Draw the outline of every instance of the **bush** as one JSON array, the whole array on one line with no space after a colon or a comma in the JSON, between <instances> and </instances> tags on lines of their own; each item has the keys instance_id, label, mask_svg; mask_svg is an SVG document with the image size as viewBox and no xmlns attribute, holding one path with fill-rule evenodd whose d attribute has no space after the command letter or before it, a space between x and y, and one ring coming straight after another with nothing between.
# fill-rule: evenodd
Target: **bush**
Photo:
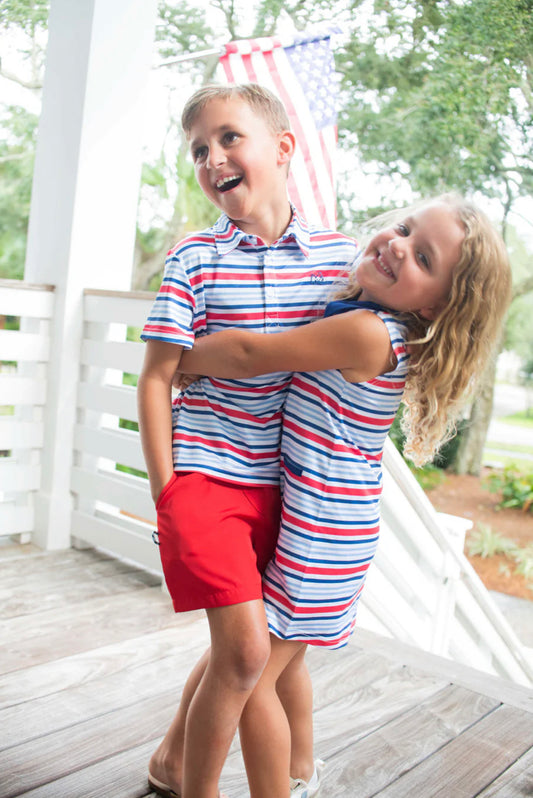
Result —
<instances>
[{"instance_id":1,"label":"bush","mask_svg":"<svg viewBox=\"0 0 533 798\"><path fill-rule=\"evenodd\" d=\"M493 493L501 492L502 499L497 506L499 508L516 508L521 509L525 512L529 512L533 513L533 471L527 472L522 472L514 465L510 465L488 477L489 490Z\"/></svg>"}]
</instances>

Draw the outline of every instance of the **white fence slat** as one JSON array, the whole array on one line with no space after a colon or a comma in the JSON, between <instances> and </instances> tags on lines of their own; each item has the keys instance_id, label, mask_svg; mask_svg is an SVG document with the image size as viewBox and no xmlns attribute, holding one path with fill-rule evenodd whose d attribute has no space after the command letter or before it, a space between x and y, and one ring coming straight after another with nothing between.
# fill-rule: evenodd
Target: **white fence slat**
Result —
<instances>
[{"instance_id":1,"label":"white fence slat","mask_svg":"<svg viewBox=\"0 0 533 798\"><path fill-rule=\"evenodd\" d=\"M95 366L101 368L110 368L125 372L138 374L142 367L145 348L144 344L132 342L94 341L85 338L82 345L81 359L82 365Z\"/></svg>"},{"instance_id":2,"label":"white fence slat","mask_svg":"<svg viewBox=\"0 0 533 798\"><path fill-rule=\"evenodd\" d=\"M0 490L7 492L24 492L36 490L40 487L40 465L20 464L8 460L3 462L5 458L0 458Z\"/></svg>"},{"instance_id":3,"label":"white fence slat","mask_svg":"<svg viewBox=\"0 0 533 798\"><path fill-rule=\"evenodd\" d=\"M0 405L44 405L46 400L46 381L41 379L35 379L13 375L4 375L0 374Z\"/></svg>"},{"instance_id":4,"label":"white fence slat","mask_svg":"<svg viewBox=\"0 0 533 798\"><path fill-rule=\"evenodd\" d=\"M465 620L465 625L470 625L473 637L477 637L481 646L492 653L492 665L497 673L519 680L522 674L516 663L515 658L486 614L475 600L472 594L463 583L459 583L457 593L457 608Z\"/></svg>"},{"instance_id":5,"label":"white fence slat","mask_svg":"<svg viewBox=\"0 0 533 798\"><path fill-rule=\"evenodd\" d=\"M104 413L114 415L132 421L138 420L135 388L130 386L111 386L80 382L78 388L78 404L80 408L93 410Z\"/></svg>"},{"instance_id":6,"label":"white fence slat","mask_svg":"<svg viewBox=\"0 0 533 798\"><path fill-rule=\"evenodd\" d=\"M0 504L0 535L10 535L33 531L34 527L34 512L33 507L7 504Z\"/></svg>"},{"instance_id":7,"label":"white fence slat","mask_svg":"<svg viewBox=\"0 0 533 798\"><path fill-rule=\"evenodd\" d=\"M91 500L98 500L114 506L154 525L156 520L156 515L147 480L117 472L93 472L76 466L72 472L71 488L76 493Z\"/></svg>"},{"instance_id":8,"label":"white fence slat","mask_svg":"<svg viewBox=\"0 0 533 798\"><path fill-rule=\"evenodd\" d=\"M14 281L6 281L0 280L0 314L5 315L36 318L51 318L53 314L54 300L54 292L48 287L29 287L21 283L17 286Z\"/></svg>"},{"instance_id":9,"label":"white fence slat","mask_svg":"<svg viewBox=\"0 0 533 798\"><path fill-rule=\"evenodd\" d=\"M6 330L0 330L0 353L3 360L26 361L34 361L43 362L48 360L49 352L49 339L37 334Z\"/></svg>"},{"instance_id":10,"label":"white fence slat","mask_svg":"<svg viewBox=\"0 0 533 798\"><path fill-rule=\"evenodd\" d=\"M83 453L103 457L123 465L144 471L146 467L141 448L139 434L126 430L111 430L95 429L77 424L74 436L74 449Z\"/></svg>"},{"instance_id":11,"label":"white fence slat","mask_svg":"<svg viewBox=\"0 0 533 798\"><path fill-rule=\"evenodd\" d=\"M143 566L160 573L161 569L159 550L151 539L151 534L148 529L146 536L123 529L118 525L75 510L71 517L71 534L76 537L96 547L102 548L124 557L131 559Z\"/></svg>"},{"instance_id":12,"label":"white fence slat","mask_svg":"<svg viewBox=\"0 0 533 798\"><path fill-rule=\"evenodd\" d=\"M19 421L10 416L0 417L0 450L8 450L16 447L17 449L34 448L42 448L43 442L43 424L40 422L33 422ZM2 396L0 389L0 397ZM0 398L0 405L2 401Z\"/></svg>"},{"instance_id":13,"label":"white fence slat","mask_svg":"<svg viewBox=\"0 0 533 798\"><path fill-rule=\"evenodd\" d=\"M134 327L143 327L156 296L156 293L142 292L141 296L133 294L129 297L120 292L92 293L86 292L84 298L84 314L85 321L105 323L114 322L127 324Z\"/></svg>"}]
</instances>

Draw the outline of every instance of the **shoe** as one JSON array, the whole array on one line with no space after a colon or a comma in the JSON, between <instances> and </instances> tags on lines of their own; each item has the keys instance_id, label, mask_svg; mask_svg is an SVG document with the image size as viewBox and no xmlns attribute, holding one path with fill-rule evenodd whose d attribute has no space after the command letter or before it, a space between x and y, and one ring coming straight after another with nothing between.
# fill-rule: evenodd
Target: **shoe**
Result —
<instances>
[{"instance_id":1,"label":"shoe","mask_svg":"<svg viewBox=\"0 0 533 798\"><path fill-rule=\"evenodd\" d=\"M180 798L180 795L169 787L169 786L161 782L154 777L148 772L148 783L151 790L163 798ZM229 798L224 794L219 792L219 798Z\"/></svg>"},{"instance_id":2,"label":"shoe","mask_svg":"<svg viewBox=\"0 0 533 798\"><path fill-rule=\"evenodd\" d=\"M321 777L326 763L318 758L314 763L315 767L315 771L309 782L309 783L301 779L290 779L290 794L291 798L312 798L318 795L321 785Z\"/></svg>"},{"instance_id":3,"label":"shoe","mask_svg":"<svg viewBox=\"0 0 533 798\"><path fill-rule=\"evenodd\" d=\"M167 785L161 782L154 777L149 773L148 776L148 782L150 789L158 795L164 798L180 798L179 794L174 791Z\"/></svg>"}]
</instances>

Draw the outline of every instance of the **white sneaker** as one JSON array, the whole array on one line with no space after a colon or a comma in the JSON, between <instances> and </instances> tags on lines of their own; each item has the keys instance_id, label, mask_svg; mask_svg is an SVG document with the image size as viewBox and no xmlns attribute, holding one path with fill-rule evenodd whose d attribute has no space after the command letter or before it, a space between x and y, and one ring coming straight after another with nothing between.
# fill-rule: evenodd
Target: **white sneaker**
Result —
<instances>
[{"instance_id":1,"label":"white sneaker","mask_svg":"<svg viewBox=\"0 0 533 798\"><path fill-rule=\"evenodd\" d=\"M325 765L324 761L318 759L314 761L315 766L315 770L309 782L306 782L301 779L290 779L290 794L291 798L312 798L318 795L321 785L321 778Z\"/></svg>"}]
</instances>

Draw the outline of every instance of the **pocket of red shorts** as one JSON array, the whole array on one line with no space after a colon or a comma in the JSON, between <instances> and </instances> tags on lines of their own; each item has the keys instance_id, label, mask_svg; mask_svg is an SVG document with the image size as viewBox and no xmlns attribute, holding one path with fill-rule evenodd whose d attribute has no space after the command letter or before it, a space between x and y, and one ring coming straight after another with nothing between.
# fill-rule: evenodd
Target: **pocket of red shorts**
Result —
<instances>
[{"instance_id":1,"label":"pocket of red shorts","mask_svg":"<svg viewBox=\"0 0 533 798\"><path fill-rule=\"evenodd\" d=\"M163 502L170 492L177 478L176 471L172 475L161 491L159 495L155 506L157 512Z\"/></svg>"}]
</instances>

